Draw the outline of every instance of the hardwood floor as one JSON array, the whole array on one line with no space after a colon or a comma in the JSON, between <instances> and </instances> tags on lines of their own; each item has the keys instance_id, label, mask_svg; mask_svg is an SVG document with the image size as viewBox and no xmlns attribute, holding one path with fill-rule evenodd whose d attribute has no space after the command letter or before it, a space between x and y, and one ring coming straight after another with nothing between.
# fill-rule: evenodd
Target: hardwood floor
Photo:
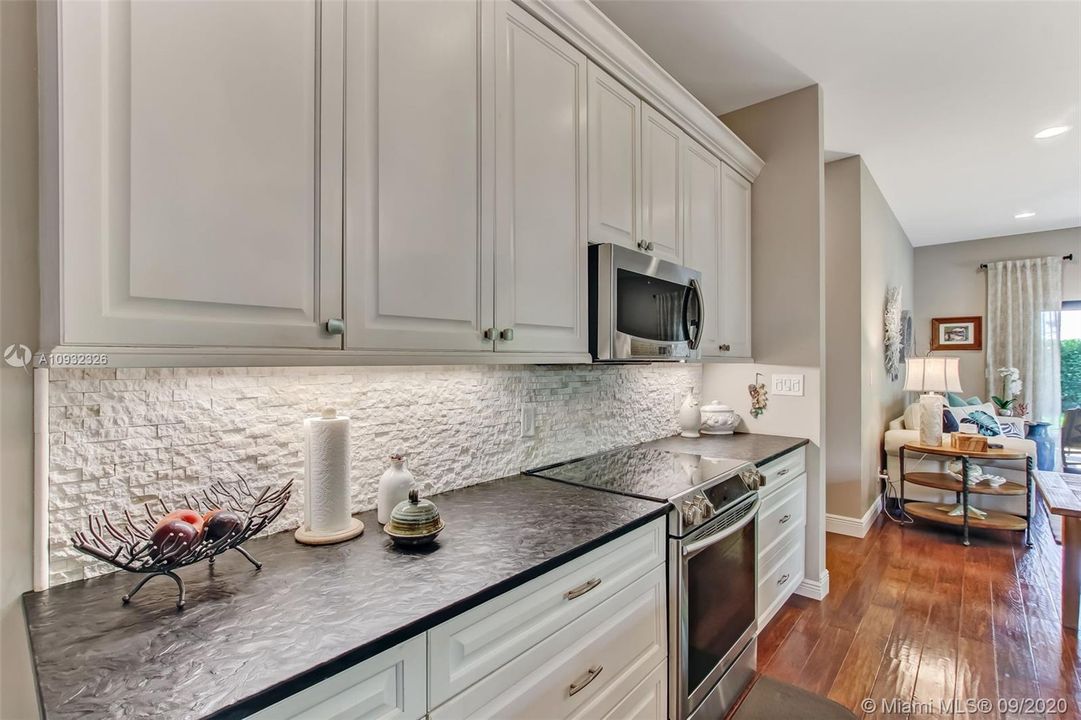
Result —
<instances>
[{"instance_id":1,"label":"hardwood floor","mask_svg":"<svg viewBox=\"0 0 1081 720\"><path fill-rule=\"evenodd\" d=\"M862 717L1081 718L1081 664L1076 633L1061 629L1059 599L1061 551L1052 539L1046 514L1040 509L1034 521L1032 549L1026 549L1019 533L973 531L971 548L961 546L957 531L920 522L902 527L881 515L865 539L827 535L827 564L830 574L830 594L821 603L797 596L791 598L759 636L758 667L762 673L834 699ZM1066 713L1021 712L1027 708L999 707L999 699L1066 699ZM942 708L940 700L990 699L993 710L982 714L979 707ZM920 704L909 708L882 708L882 699L897 699ZM865 712L861 705L866 697L878 702L874 712Z\"/></svg>"}]
</instances>

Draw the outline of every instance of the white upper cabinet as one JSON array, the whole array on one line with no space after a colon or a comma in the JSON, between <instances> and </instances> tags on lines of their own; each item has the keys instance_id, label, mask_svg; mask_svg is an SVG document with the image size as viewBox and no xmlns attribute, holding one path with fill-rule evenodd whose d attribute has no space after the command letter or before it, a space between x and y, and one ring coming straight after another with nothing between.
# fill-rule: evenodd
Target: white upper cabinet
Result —
<instances>
[{"instance_id":1,"label":"white upper cabinet","mask_svg":"<svg viewBox=\"0 0 1081 720\"><path fill-rule=\"evenodd\" d=\"M58 157L43 203L56 206L58 221L45 220L44 268L60 302L57 339L67 345L198 346L340 348L342 339L325 331L324 322L341 315L342 3L333 1L181 2L116 2L58 2L54 37L43 42L58 44L43 71L55 94L44 99L46 145L57 145L42 158Z\"/></svg>"},{"instance_id":2,"label":"white upper cabinet","mask_svg":"<svg viewBox=\"0 0 1081 720\"><path fill-rule=\"evenodd\" d=\"M722 167L721 188L721 219L722 223L719 345L722 357L752 358L751 330L751 183L725 163Z\"/></svg>"},{"instance_id":3,"label":"white upper cabinet","mask_svg":"<svg viewBox=\"0 0 1081 720\"><path fill-rule=\"evenodd\" d=\"M176 365L449 362L588 362L588 243L614 243L702 269L708 297L705 356L750 357L749 185L763 161L585 0L537 3L526 0L246 0L61 0L38 3L40 97L42 350L106 348L116 366Z\"/></svg>"},{"instance_id":4,"label":"white upper cabinet","mask_svg":"<svg viewBox=\"0 0 1081 720\"><path fill-rule=\"evenodd\" d=\"M345 268L346 347L369 350L493 350L493 340L484 336L493 323L493 299L491 175L487 168L491 147L482 133L492 133L491 100L482 96L482 87L491 82L490 61L493 6L490 2L444 1L404 2L381 0L347 6L346 53Z\"/></svg>"},{"instance_id":5,"label":"white upper cabinet","mask_svg":"<svg viewBox=\"0 0 1081 720\"><path fill-rule=\"evenodd\" d=\"M683 134L677 126L647 105L643 105L642 138L642 206L643 218L640 249L667 260L678 263L682 261L681 174L681 147Z\"/></svg>"},{"instance_id":6,"label":"white upper cabinet","mask_svg":"<svg viewBox=\"0 0 1081 720\"><path fill-rule=\"evenodd\" d=\"M499 334L496 344L497 351L587 352L586 132L587 58L520 7L508 2L497 5L495 56L496 79L495 94L496 128L495 324Z\"/></svg>"},{"instance_id":7,"label":"white upper cabinet","mask_svg":"<svg viewBox=\"0 0 1081 720\"><path fill-rule=\"evenodd\" d=\"M719 356L722 303L721 288L722 266L722 232L721 205L722 163L697 142L685 136L682 150L683 190L683 232L684 264L702 272L701 283L705 302L703 333L701 348L703 356Z\"/></svg>"},{"instance_id":8,"label":"white upper cabinet","mask_svg":"<svg viewBox=\"0 0 1081 720\"><path fill-rule=\"evenodd\" d=\"M592 243L613 243L632 248L637 247L641 218L640 207L641 149L641 100L591 61L588 70L588 240Z\"/></svg>"}]
</instances>

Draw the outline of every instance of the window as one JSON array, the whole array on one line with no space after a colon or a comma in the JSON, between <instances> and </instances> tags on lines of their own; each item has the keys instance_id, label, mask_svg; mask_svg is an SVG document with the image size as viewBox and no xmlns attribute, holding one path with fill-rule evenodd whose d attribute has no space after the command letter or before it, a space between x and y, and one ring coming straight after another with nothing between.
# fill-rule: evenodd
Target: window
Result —
<instances>
[{"instance_id":1,"label":"window","mask_svg":"<svg viewBox=\"0 0 1081 720\"><path fill-rule=\"evenodd\" d=\"M1063 303L1061 318L1061 393L1063 410L1081 407L1081 301L1069 301Z\"/></svg>"}]
</instances>

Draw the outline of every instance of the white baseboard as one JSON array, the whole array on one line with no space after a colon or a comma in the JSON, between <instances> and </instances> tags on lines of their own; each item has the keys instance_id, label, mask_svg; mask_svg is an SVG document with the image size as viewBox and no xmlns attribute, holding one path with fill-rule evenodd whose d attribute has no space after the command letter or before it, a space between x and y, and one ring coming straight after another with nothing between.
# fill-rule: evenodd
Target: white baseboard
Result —
<instances>
[{"instance_id":1,"label":"white baseboard","mask_svg":"<svg viewBox=\"0 0 1081 720\"><path fill-rule=\"evenodd\" d=\"M871 526L881 511L881 497L880 495L861 518L854 518L842 515L826 514L826 532L861 538L865 537Z\"/></svg>"},{"instance_id":2,"label":"white baseboard","mask_svg":"<svg viewBox=\"0 0 1081 720\"><path fill-rule=\"evenodd\" d=\"M820 579L816 581L806 577L795 590L795 594L821 601L829 594L829 571L825 570Z\"/></svg>"}]
</instances>

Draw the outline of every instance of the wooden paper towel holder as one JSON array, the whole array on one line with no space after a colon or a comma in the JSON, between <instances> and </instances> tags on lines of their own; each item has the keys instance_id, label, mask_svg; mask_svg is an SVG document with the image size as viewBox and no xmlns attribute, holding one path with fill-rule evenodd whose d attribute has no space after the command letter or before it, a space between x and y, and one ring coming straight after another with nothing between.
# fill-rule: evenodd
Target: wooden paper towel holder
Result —
<instances>
[{"instance_id":1,"label":"wooden paper towel holder","mask_svg":"<svg viewBox=\"0 0 1081 720\"><path fill-rule=\"evenodd\" d=\"M355 517L350 517L350 528L334 533L316 533L302 526L297 529L294 536L297 542L308 545L329 545L352 539L362 534L364 530L364 523Z\"/></svg>"}]
</instances>

